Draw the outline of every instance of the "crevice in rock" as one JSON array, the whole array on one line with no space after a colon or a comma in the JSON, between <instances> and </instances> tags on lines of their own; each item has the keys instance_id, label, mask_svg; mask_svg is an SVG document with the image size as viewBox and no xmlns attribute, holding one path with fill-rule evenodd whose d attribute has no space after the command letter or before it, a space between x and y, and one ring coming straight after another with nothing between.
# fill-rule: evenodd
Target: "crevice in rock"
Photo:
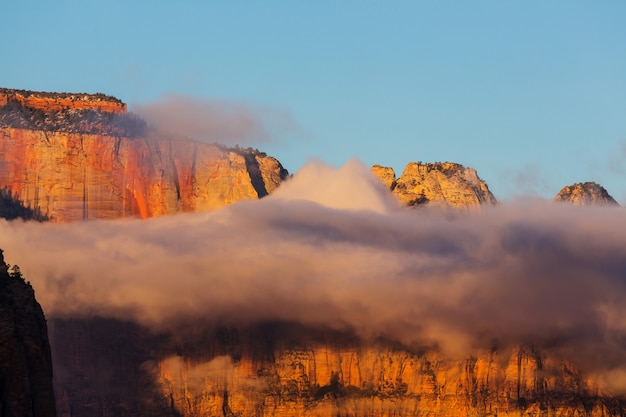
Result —
<instances>
[{"instance_id":1,"label":"crevice in rock","mask_svg":"<svg viewBox=\"0 0 626 417\"><path fill-rule=\"evenodd\" d=\"M254 154L244 154L243 156L245 159L246 164L246 168L250 177L252 185L260 199L268 195L263 177L260 168L258 161Z\"/></svg>"}]
</instances>

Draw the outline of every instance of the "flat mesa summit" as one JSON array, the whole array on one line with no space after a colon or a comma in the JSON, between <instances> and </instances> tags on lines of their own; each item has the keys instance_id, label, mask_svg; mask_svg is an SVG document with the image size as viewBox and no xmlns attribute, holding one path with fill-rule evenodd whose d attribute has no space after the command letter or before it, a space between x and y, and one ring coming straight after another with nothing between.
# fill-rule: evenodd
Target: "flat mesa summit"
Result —
<instances>
[{"instance_id":1,"label":"flat mesa summit","mask_svg":"<svg viewBox=\"0 0 626 417\"><path fill-rule=\"evenodd\" d=\"M145 218L176 213L212 210L242 199L258 199L273 191L288 174L279 161L257 150L227 147L164 134L149 128L142 119L128 112L124 103L114 97L97 94L44 93L19 90L0 89L0 188L7 188L26 205L37 209L53 221L63 222L87 219L110 219L131 216Z\"/></svg>"}]
</instances>

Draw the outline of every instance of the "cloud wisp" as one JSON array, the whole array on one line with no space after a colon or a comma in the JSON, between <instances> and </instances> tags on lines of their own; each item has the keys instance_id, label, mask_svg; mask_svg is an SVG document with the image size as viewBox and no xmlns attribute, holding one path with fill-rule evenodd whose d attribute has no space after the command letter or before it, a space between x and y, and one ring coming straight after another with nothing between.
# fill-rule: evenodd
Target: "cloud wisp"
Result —
<instances>
[{"instance_id":1,"label":"cloud wisp","mask_svg":"<svg viewBox=\"0 0 626 417\"><path fill-rule=\"evenodd\" d=\"M243 146L256 145L266 143L285 133L292 133L299 130L297 124L288 113L272 109L252 106L246 104L223 100L205 100L178 94L169 94L154 102L142 105L137 104L132 106L132 111L142 117L152 127L164 132L190 137L196 140L209 143L218 143L230 146L239 145Z\"/></svg>"},{"instance_id":2,"label":"cloud wisp","mask_svg":"<svg viewBox=\"0 0 626 417\"><path fill-rule=\"evenodd\" d=\"M355 162L337 171L317 164L301 171L277 193L258 201L241 202L215 212L164 217L145 221L131 220L61 224L0 223L0 244L7 258L20 265L49 318L99 315L128 319L159 329L170 329L187 319L214 325L248 325L263 321L294 321L307 326L348 329L365 338L383 336L411 345L437 346L450 355L462 355L473 348L522 343L561 349L593 370L622 372L626 357L626 305L626 211L621 208L584 208L545 202L506 204L472 213L400 209L386 190L369 181L367 169ZM346 205L348 187L352 196ZM327 185L334 180L332 193Z\"/></svg>"}]
</instances>

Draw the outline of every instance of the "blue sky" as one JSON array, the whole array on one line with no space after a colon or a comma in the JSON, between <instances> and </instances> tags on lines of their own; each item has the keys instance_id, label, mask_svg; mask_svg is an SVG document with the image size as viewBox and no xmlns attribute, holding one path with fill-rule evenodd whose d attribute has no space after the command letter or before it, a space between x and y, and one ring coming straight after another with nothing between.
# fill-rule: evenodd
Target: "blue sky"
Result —
<instances>
[{"instance_id":1,"label":"blue sky","mask_svg":"<svg viewBox=\"0 0 626 417\"><path fill-rule=\"evenodd\" d=\"M475 168L499 199L511 199L522 193L552 197L562 186L581 181L598 181L623 205L626 199L626 2L538 1L246 1L11 1L3 5L3 22L0 28L5 60L0 67L0 87L38 90L113 94L131 106L147 104L173 92L204 100L225 100L289 116L298 128L278 129L272 141L253 145L278 158L290 172L295 172L313 157L337 166L356 156L369 166L375 163L393 167L399 176L408 161L455 161Z\"/></svg>"}]
</instances>

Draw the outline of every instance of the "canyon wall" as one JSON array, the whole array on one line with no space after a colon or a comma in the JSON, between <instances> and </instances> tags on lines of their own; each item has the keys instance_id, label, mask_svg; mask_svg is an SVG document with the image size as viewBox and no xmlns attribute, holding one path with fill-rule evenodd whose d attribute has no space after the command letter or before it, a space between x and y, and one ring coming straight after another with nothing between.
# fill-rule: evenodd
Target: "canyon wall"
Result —
<instances>
[{"instance_id":1,"label":"canyon wall","mask_svg":"<svg viewBox=\"0 0 626 417\"><path fill-rule=\"evenodd\" d=\"M79 96L53 93L37 93L0 89L0 188L8 189L12 196L53 221L60 222L93 219L109 219L132 216L143 218L177 213L212 210L242 199L258 199L273 191L288 174L278 161L256 150L224 147L161 134L150 129L136 116L125 113L127 107L121 101L106 96L94 95Z\"/></svg>"},{"instance_id":2,"label":"canyon wall","mask_svg":"<svg viewBox=\"0 0 626 417\"><path fill-rule=\"evenodd\" d=\"M237 151L189 140L155 136L132 138L8 128L0 128L0 187L7 187L29 206L36 207L53 221L62 222L91 219L109 219L131 216L143 218L185 212L212 210L242 199L256 199L273 191L287 174L277 160L253 151L241 150Z\"/></svg>"},{"instance_id":3,"label":"canyon wall","mask_svg":"<svg viewBox=\"0 0 626 417\"><path fill-rule=\"evenodd\" d=\"M327 333L285 324L267 324L243 331L223 328L183 335L152 335L131 324L101 319L88 321L57 321L53 328L57 359L64 377L58 380L56 389L61 398L60 416L149 416L325 416L334 415L357 416L560 416L612 417L626 414L626 402L610 396L591 378L562 357L528 346L505 347L477 350L464 358L449 358L433 349L412 349L381 340L364 342L345 334Z\"/></svg>"}]
</instances>

